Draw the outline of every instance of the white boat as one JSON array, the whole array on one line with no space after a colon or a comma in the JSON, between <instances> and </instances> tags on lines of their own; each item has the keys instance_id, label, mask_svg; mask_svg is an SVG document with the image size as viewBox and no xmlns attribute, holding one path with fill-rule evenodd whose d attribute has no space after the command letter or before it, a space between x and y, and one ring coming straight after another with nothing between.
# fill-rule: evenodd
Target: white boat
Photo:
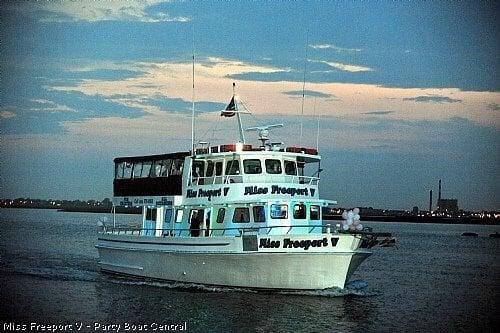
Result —
<instances>
[{"instance_id":1,"label":"white boat","mask_svg":"<svg viewBox=\"0 0 500 333\"><path fill-rule=\"evenodd\" d=\"M237 115L240 132L240 141L230 144L211 146L170 154L115 158L114 202L116 206L143 206L142 227L134 229L105 225L99 233L97 247L100 258L100 267L104 272L163 280L197 284L265 289L310 290L336 287L343 288L360 263L371 254L369 249L378 243L377 237L390 238L390 234L378 234L360 231L345 231L323 219L323 209L337 202L319 199L320 154L314 148L286 147L268 142L269 129L280 125L266 126L248 129L257 131L262 145L255 147L245 143L235 95L222 115L229 116Z\"/></svg>"}]
</instances>

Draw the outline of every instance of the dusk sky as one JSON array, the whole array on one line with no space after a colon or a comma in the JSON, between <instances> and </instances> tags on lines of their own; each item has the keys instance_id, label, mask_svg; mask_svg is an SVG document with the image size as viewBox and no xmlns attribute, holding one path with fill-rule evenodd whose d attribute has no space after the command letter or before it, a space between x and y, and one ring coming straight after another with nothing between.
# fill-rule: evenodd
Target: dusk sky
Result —
<instances>
[{"instance_id":1,"label":"dusk sky","mask_svg":"<svg viewBox=\"0 0 500 333\"><path fill-rule=\"evenodd\" d=\"M114 157L184 151L190 148L191 80L191 61L194 35L196 85L197 139L216 144L237 140L235 118L220 118L219 111L230 101L234 81L238 95L254 114L243 117L245 127L282 122L286 127L271 131L272 141L281 141L290 146L299 144L300 120L304 125L303 145L315 147L318 119L320 115L319 149L323 157L321 198L337 200L342 207L365 206L397 209L428 208L428 192L432 188L436 199L438 180L443 180L443 198L457 198L460 208L468 210L500 210L500 157L499 2L487 1L364 2L322 1L298 2L272 1L241 1L172 2L143 0L139 1L31 1L1 3L0 141L1 147L1 198L101 199L112 196L113 164ZM305 88L304 117L300 118L305 67ZM258 146L255 134L247 133L248 139Z\"/></svg>"}]
</instances>

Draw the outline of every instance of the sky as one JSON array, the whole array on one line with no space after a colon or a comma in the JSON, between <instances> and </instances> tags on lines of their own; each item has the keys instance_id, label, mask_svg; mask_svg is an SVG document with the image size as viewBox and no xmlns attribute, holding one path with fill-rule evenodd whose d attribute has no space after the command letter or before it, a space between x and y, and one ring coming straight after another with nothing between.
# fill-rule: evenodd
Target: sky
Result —
<instances>
[{"instance_id":1,"label":"sky","mask_svg":"<svg viewBox=\"0 0 500 333\"><path fill-rule=\"evenodd\" d=\"M436 198L439 178L443 183L443 198L456 198L464 210L500 210L500 156L499 3L494 1L424 2L276 1L188 1L44 1L4 2L1 7L0 141L1 147L0 198L100 199L112 196L113 157L152 154L189 150L191 140L192 58L194 49L195 63L196 140L218 144L237 140L236 120L218 116L231 97L233 81L238 95L253 114L243 116L244 127L284 122L285 128L271 130L272 141L282 141L288 146L316 146L318 137L322 163L321 197L337 201L341 207L368 206L395 209L428 208L428 192L432 189ZM257 138L248 133L248 140L257 145ZM305 133L299 137L301 122Z\"/></svg>"}]
</instances>

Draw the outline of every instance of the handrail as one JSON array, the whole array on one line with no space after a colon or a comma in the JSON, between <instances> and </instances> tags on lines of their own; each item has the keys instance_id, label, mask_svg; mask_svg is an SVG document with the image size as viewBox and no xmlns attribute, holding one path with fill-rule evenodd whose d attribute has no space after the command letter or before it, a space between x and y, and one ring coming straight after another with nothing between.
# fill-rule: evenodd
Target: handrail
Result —
<instances>
[{"instance_id":1,"label":"handrail","mask_svg":"<svg viewBox=\"0 0 500 333\"><path fill-rule=\"evenodd\" d=\"M267 230L266 234L269 234L273 229L282 228L289 228L285 234L288 235L293 228L308 228L308 234L311 234L316 228L321 228L321 233L330 233L331 227L330 225L298 225L294 226L275 226L253 227L241 227L219 228L207 228L191 229L187 228L173 229L142 228L114 227L104 227L101 233L111 234L115 234L152 236L156 236L157 232L161 231L161 237L181 237L184 231L187 235L189 237L193 231L198 232L201 237L207 237L206 234L208 230L208 236L212 235L214 231L222 231L222 236L225 236L226 231L237 230L239 231L237 236L241 236L246 233L258 233L262 230ZM336 231L335 227L333 231Z\"/></svg>"},{"instance_id":2,"label":"handrail","mask_svg":"<svg viewBox=\"0 0 500 333\"><path fill-rule=\"evenodd\" d=\"M231 180L237 183L243 182L242 177L263 177L268 174L237 174L233 175L218 175L198 177L190 177L190 185L193 186L203 185L226 184L230 184ZM317 185L321 177L311 176L289 175L283 174L273 175L276 176L283 176L285 180L290 179L290 181L282 182L283 183L303 184L310 185ZM277 183L274 179L272 183ZM220 183L215 181L220 180ZM205 180L211 180L208 182Z\"/></svg>"}]
</instances>

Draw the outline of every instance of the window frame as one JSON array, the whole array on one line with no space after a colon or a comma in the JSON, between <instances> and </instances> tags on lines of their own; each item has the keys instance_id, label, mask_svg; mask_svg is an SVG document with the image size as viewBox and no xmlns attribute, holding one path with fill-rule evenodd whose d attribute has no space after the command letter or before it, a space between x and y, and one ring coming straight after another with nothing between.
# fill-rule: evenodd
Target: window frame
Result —
<instances>
[{"instance_id":1,"label":"window frame","mask_svg":"<svg viewBox=\"0 0 500 333\"><path fill-rule=\"evenodd\" d=\"M321 207L318 205L311 205L309 211L309 219L311 220L318 221L316 220L321 220ZM313 207L317 207L318 211L317 212L318 215L317 218L313 218L312 215L312 209Z\"/></svg>"},{"instance_id":2,"label":"window frame","mask_svg":"<svg viewBox=\"0 0 500 333\"><path fill-rule=\"evenodd\" d=\"M258 223L265 223L267 219L266 214L265 206L263 205L252 206L253 222ZM257 218L256 217L260 215L256 212L256 209L262 209L263 214L261 215L263 218L263 220L257 220Z\"/></svg>"},{"instance_id":3,"label":"window frame","mask_svg":"<svg viewBox=\"0 0 500 333\"><path fill-rule=\"evenodd\" d=\"M288 175L293 176L297 176L297 170L298 172L296 161L286 160L284 160L284 166L285 174ZM292 164L294 168L294 173L289 173L287 170L287 163L288 165Z\"/></svg>"},{"instance_id":4,"label":"window frame","mask_svg":"<svg viewBox=\"0 0 500 333\"><path fill-rule=\"evenodd\" d=\"M295 203L294 205L293 214L293 218L299 220L303 220L307 218L307 208L305 204L303 203ZM302 209L303 215L298 216L296 213L298 211L300 211L300 209L298 210L296 210L296 207L302 207Z\"/></svg>"},{"instance_id":5,"label":"window frame","mask_svg":"<svg viewBox=\"0 0 500 333\"><path fill-rule=\"evenodd\" d=\"M226 208L222 207L218 209L216 223L219 224L223 224L225 217ZM222 218L221 215L221 211L222 213Z\"/></svg>"},{"instance_id":6,"label":"window frame","mask_svg":"<svg viewBox=\"0 0 500 333\"><path fill-rule=\"evenodd\" d=\"M262 164L260 159L244 159L243 162L243 166L244 174L254 175L255 174L262 174ZM247 172L247 162L258 162L258 172Z\"/></svg>"},{"instance_id":7,"label":"window frame","mask_svg":"<svg viewBox=\"0 0 500 333\"><path fill-rule=\"evenodd\" d=\"M283 172L283 170L281 160L277 159L267 159L265 160L266 172L268 174L282 174ZM270 172L270 166L269 162L273 162L275 166L276 165L279 165L279 172ZM279 163L274 163L277 162Z\"/></svg>"},{"instance_id":8,"label":"window frame","mask_svg":"<svg viewBox=\"0 0 500 333\"><path fill-rule=\"evenodd\" d=\"M241 172L240 163L239 159L235 159L227 161L226 162L225 176L236 176L241 175ZM233 171L237 171L237 173L229 173L229 171ZM233 170L233 166L235 165L238 167L234 170Z\"/></svg>"},{"instance_id":9,"label":"window frame","mask_svg":"<svg viewBox=\"0 0 500 333\"><path fill-rule=\"evenodd\" d=\"M271 204L270 209L270 213L271 219L288 219L288 204ZM281 207L285 206L286 208L286 210L284 210L280 209L281 212L285 211L285 216L283 216L275 217L273 214L273 207L276 206L281 206Z\"/></svg>"},{"instance_id":10,"label":"window frame","mask_svg":"<svg viewBox=\"0 0 500 333\"><path fill-rule=\"evenodd\" d=\"M233 214L232 221L234 223L250 223L250 212L249 207L235 207ZM246 217L245 221L236 221L235 219L237 215L237 212L239 212L242 211L246 212L244 215L245 219Z\"/></svg>"}]
</instances>

